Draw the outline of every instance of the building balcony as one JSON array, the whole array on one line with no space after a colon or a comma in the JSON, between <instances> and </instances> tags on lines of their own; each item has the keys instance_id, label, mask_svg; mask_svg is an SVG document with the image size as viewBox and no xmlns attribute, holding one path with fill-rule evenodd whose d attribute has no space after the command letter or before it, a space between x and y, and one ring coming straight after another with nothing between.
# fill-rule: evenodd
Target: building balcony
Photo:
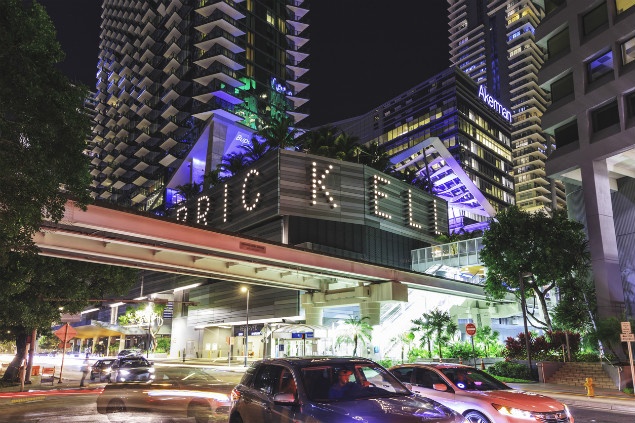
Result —
<instances>
[{"instance_id":1,"label":"building balcony","mask_svg":"<svg viewBox=\"0 0 635 423\"><path fill-rule=\"evenodd\" d=\"M201 34L199 37L199 41L194 46L204 51L208 51L216 45L219 45L233 53L240 53L246 50L242 47L243 41L233 36L219 28L215 28L213 31L207 34Z\"/></svg>"},{"instance_id":2,"label":"building balcony","mask_svg":"<svg viewBox=\"0 0 635 423\"><path fill-rule=\"evenodd\" d=\"M229 17L235 20L243 19L246 16L240 12L237 8L235 2L228 0L203 0L199 3L203 6L196 9L196 13L202 16L207 17L213 14L214 12L219 11L223 13Z\"/></svg>"},{"instance_id":3,"label":"building balcony","mask_svg":"<svg viewBox=\"0 0 635 423\"><path fill-rule=\"evenodd\" d=\"M245 32L238 28L236 22L221 12L216 12L207 17L201 18L200 23L195 26L195 29L204 34L211 33L214 29L219 28L234 37L244 36Z\"/></svg>"},{"instance_id":4,"label":"building balcony","mask_svg":"<svg viewBox=\"0 0 635 423\"><path fill-rule=\"evenodd\" d=\"M206 69L201 69L196 72L197 77L193 80L201 85L206 86L214 80L220 81L230 86L237 88L245 85L238 79L239 77L234 70L220 63L216 62Z\"/></svg>"}]
</instances>

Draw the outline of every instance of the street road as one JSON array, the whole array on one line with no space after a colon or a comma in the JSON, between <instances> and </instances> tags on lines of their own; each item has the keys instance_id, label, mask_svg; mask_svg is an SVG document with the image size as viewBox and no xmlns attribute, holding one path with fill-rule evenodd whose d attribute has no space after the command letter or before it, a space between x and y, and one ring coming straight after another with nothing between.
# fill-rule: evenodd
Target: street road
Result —
<instances>
[{"instance_id":1,"label":"street road","mask_svg":"<svg viewBox=\"0 0 635 423\"><path fill-rule=\"evenodd\" d=\"M635 423L635 416L627 414L620 413L608 412L605 410L590 409L577 407L571 407L570 409L575 419L575 423Z\"/></svg>"}]
</instances>

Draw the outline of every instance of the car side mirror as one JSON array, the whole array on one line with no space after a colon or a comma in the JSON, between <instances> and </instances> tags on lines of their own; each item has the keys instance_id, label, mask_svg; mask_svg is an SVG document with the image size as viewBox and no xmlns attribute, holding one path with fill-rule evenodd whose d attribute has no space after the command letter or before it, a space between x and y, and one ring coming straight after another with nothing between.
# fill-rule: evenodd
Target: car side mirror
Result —
<instances>
[{"instance_id":1,"label":"car side mirror","mask_svg":"<svg viewBox=\"0 0 635 423\"><path fill-rule=\"evenodd\" d=\"M296 403L296 400L294 394L290 393L277 393L279 394L275 394L273 399L274 403L282 405L291 405Z\"/></svg>"},{"instance_id":2,"label":"car side mirror","mask_svg":"<svg viewBox=\"0 0 635 423\"><path fill-rule=\"evenodd\" d=\"M439 391L443 391L441 392L447 391L447 387L445 384L441 383L436 383L432 385L433 389Z\"/></svg>"}]
</instances>

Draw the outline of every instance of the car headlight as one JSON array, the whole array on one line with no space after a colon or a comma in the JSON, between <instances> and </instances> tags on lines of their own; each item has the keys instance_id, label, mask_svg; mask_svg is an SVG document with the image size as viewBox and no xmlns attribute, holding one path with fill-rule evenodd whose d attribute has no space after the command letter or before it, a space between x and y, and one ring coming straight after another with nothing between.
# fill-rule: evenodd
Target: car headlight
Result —
<instances>
[{"instance_id":1,"label":"car headlight","mask_svg":"<svg viewBox=\"0 0 635 423\"><path fill-rule=\"evenodd\" d=\"M128 370L120 370L119 373L121 375L129 375L130 373L130 371Z\"/></svg>"},{"instance_id":2,"label":"car headlight","mask_svg":"<svg viewBox=\"0 0 635 423\"><path fill-rule=\"evenodd\" d=\"M109 367L104 369L103 368L103 372L111 372L111 368Z\"/></svg>"},{"instance_id":3,"label":"car headlight","mask_svg":"<svg viewBox=\"0 0 635 423\"><path fill-rule=\"evenodd\" d=\"M531 412L526 410L523 410L507 406L496 404L491 405L501 414L518 418L533 419L533 416Z\"/></svg>"},{"instance_id":4,"label":"car headlight","mask_svg":"<svg viewBox=\"0 0 635 423\"><path fill-rule=\"evenodd\" d=\"M150 368L148 371L150 372L148 373L154 373L155 371L155 369L154 368Z\"/></svg>"}]
</instances>

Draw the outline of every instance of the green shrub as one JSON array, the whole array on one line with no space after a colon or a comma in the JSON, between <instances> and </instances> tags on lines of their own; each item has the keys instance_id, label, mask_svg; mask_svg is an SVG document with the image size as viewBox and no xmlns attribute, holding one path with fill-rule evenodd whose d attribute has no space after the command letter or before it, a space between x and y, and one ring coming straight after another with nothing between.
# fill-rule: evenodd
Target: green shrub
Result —
<instances>
[{"instance_id":1,"label":"green shrub","mask_svg":"<svg viewBox=\"0 0 635 423\"><path fill-rule=\"evenodd\" d=\"M575 361L580 362L598 362L600 361L599 354L595 352L582 352L575 354L574 362Z\"/></svg>"},{"instance_id":2,"label":"green shrub","mask_svg":"<svg viewBox=\"0 0 635 423\"><path fill-rule=\"evenodd\" d=\"M488 372L493 375L500 376L510 378L528 380L533 380L530 369L527 365L513 362L509 361L499 361L493 365L488 368Z\"/></svg>"},{"instance_id":3,"label":"green shrub","mask_svg":"<svg viewBox=\"0 0 635 423\"><path fill-rule=\"evenodd\" d=\"M624 393L629 394L634 394L634 389L632 388L624 388L623 391Z\"/></svg>"},{"instance_id":4,"label":"green shrub","mask_svg":"<svg viewBox=\"0 0 635 423\"><path fill-rule=\"evenodd\" d=\"M444 356L450 358L460 358L464 360L476 357L483 357L485 354L483 349L479 347L475 347L474 352L473 351L472 346L470 342L456 342L449 345L444 349Z\"/></svg>"},{"instance_id":5,"label":"green shrub","mask_svg":"<svg viewBox=\"0 0 635 423\"><path fill-rule=\"evenodd\" d=\"M162 353L169 352L170 350L171 338L169 337L161 337L156 340L156 352Z\"/></svg>"}]
</instances>

